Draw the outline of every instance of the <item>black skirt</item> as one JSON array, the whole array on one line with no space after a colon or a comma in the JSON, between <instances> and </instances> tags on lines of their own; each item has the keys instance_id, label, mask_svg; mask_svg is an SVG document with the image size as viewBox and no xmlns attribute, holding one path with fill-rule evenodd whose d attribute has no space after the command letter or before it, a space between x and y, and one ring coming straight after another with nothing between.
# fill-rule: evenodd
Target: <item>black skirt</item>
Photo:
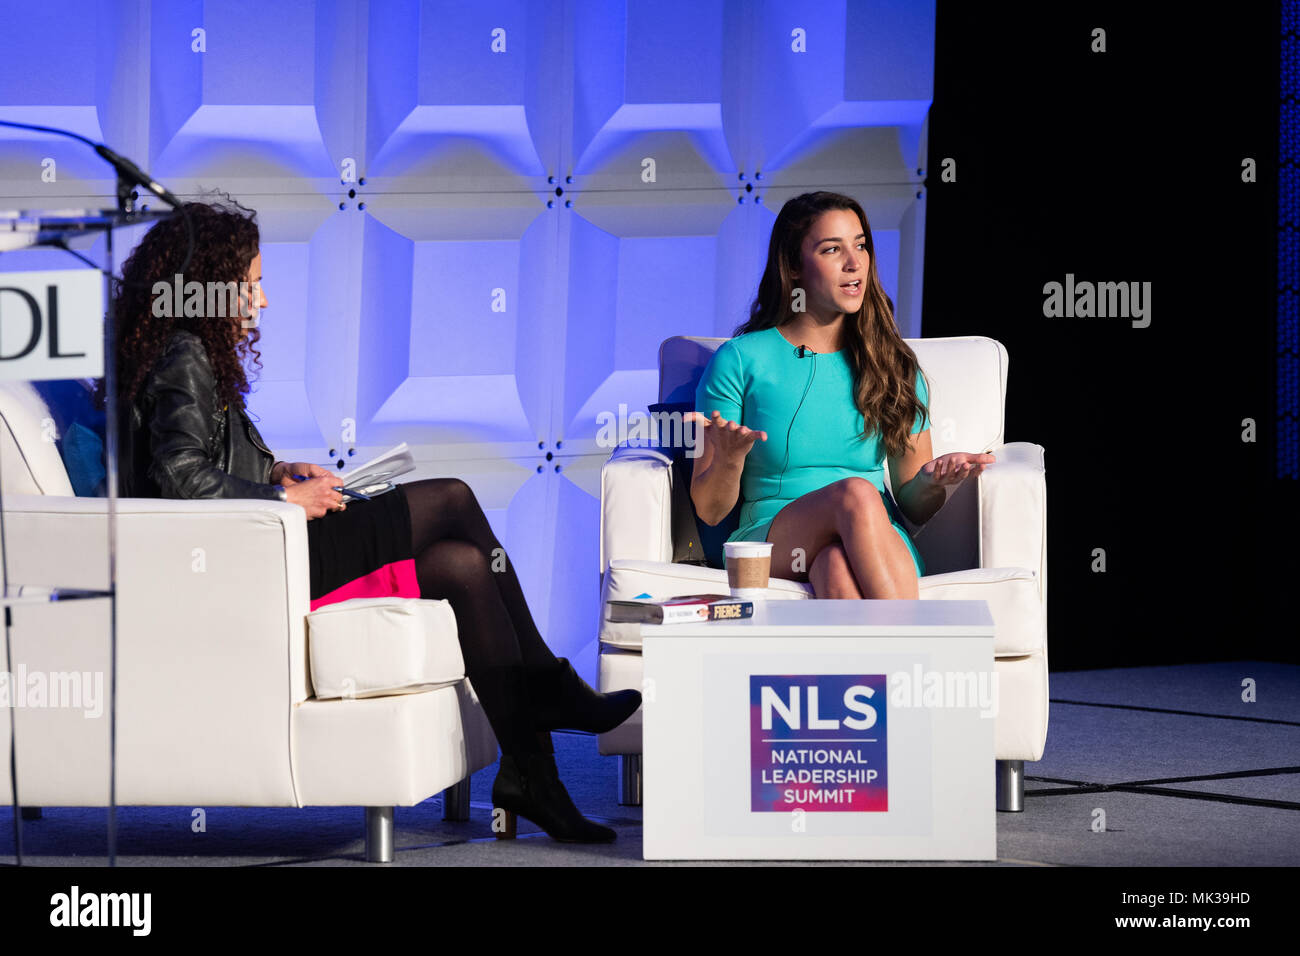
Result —
<instances>
[{"instance_id":1,"label":"black skirt","mask_svg":"<svg viewBox=\"0 0 1300 956\"><path fill-rule=\"evenodd\" d=\"M344 511L332 511L307 523L310 570L310 609L350 599L392 596L419 597L411 537L410 514L403 486L399 484L392 490L366 501L351 500Z\"/></svg>"}]
</instances>

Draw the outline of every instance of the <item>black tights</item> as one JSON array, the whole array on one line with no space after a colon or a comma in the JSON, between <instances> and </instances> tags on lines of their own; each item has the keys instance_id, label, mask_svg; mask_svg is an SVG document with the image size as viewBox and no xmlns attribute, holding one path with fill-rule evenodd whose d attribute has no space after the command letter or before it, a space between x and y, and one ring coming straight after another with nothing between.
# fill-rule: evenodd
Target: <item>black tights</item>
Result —
<instances>
[{"instance_id":1,"label":"black tights","mask_svg":"<svg viewBox=\"0 0 1300 956\"><path fill-rule=\"evenodd\" d=\"M505 750L511 731L505 731L504 722L514 718L501 712L509 702L492 699L486 674L490 669L520 665L540 667L554 664L556 659L535 626L514 568L492 530L471 488L459 478L417 480L403 485L410 509L413 551L421 598L448 600L454 612L466 671Z\"/></svg>"}]
</instances>

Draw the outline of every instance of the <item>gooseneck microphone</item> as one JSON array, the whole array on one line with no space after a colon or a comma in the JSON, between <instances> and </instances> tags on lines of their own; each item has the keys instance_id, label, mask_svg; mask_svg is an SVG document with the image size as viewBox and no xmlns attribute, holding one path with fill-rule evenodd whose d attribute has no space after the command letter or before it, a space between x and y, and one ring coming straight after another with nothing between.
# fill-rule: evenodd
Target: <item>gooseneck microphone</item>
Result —
<instances>
[{"instance_id":1,"label":"gooseneck microphone","mask_svg":"<svg viewBox=\"0 0 1300 956\"><path fill-rule=\"evenodd\" d=\"M120 175L131 181L132 185L139 185L165 201L175 209L179 209L181 202L174 194L158 183L149 175L132 162L103 144L94 144L93 149L104 159L111 164Z\"/></svg>"},{"instance_id":2,"label":"gooseneck microphone","mask_svg":"<svg viewBox=\"0 0 1300 956\"><path fill-rule=\"evenodd\" d=\"M181 215L186 227L188 243L184 260L178 272L183 274L192 259L195 242L194 228L191 215L177 196L157 182L147 173L135 164L108 147L73 131L52 127L0 119L0 127L23 129L68 137L87 144L102 158L112 165L117 175L116 191L119 211L127 214L134 212L134 187L138 185L162 199ZM65 244L56 242L56 246L72 252ZM80 258L86 258L74 252Z\"/></svg>"},{"instance_id":3,"label":"gooseneck microphone","mask_svg":"<svg viewBox=\"0 0 1300 956\"><path fill-rule=\"evenodd\" d=\"M158 183L149 175L132 162L103 144L98 143L80 134L64 129L11 121L0 120L0 126L31 130L65 136L82 142L90 146L104 159L111 164L121 177L130 181L131 186L139 185L158 196L174 208L180 209L181 203L176 196Z\"/></svg>"}]
</instances>

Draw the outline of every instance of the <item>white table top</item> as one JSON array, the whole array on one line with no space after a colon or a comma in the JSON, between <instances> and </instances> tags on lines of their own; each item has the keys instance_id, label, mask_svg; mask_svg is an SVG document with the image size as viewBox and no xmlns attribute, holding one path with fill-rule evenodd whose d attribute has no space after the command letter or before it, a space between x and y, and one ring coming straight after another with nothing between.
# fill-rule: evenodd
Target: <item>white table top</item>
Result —
<instances>
[{"instance_id":1,"label":"white table top","mask_svg":"<svg viewBox=\"0 0 1300 956\"><path fill-rule=\"evenodd\" d=\"M734 621L705 621L664 625L641 624L642 639L665 637L747 637L788 635L792 630L814 632L818 636L895 636L909 628L922 628L928 636L942 637L959 636L992 637L993 623L986 601L968 600L853 600L809 599L805 600L755 600L753 618Z\"/></svg>"}]
</instances>

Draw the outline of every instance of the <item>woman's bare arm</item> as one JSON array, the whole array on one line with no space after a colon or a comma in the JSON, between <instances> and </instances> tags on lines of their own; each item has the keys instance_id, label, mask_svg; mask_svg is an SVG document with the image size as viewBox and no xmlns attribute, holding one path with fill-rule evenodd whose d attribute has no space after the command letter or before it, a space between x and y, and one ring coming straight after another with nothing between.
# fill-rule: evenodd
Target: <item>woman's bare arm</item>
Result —
<instances>
[{"instance_id":1,"label":"woman's bare arm","mask_svg":"<svg viewBox=\"0 0 1300 956\"><path fill-rule=\"evenodd\" d=\"M694 461L690 493L698 516L708 525L715 526L725 519L734 507L740 495L740 482L746 456L757 439L767 440L766 432L753 430L722 418L715 409L712 419L706 419L699 411L689 413L687 420L696 424L696 441L701 453Z\"/></svg>"}]
</instances>

